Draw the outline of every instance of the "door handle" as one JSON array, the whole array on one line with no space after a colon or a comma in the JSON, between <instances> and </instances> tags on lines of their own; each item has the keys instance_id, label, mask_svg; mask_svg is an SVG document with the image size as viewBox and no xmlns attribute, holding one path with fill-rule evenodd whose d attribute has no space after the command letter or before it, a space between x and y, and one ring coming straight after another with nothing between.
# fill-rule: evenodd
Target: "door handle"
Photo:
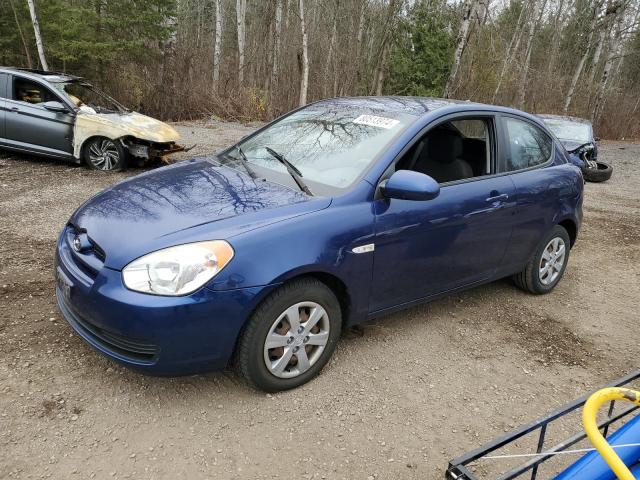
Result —
<instances>
[{"instance_id":1,"label":"door handle","mask_svg":"<svg viewBox=\"0 0 640 480\"><path fill-rule=\"evenodd\" d=\"M10 108L10 110L14 112L18 112L20 111L19 107L14 107L16 106Z\"/></svg>"},{"instance_id":2,"label":"door handle","mask_svg":"<svg viewBox=\"0 0 640 480\"><path fill-rule=\"evenodd\" d=\"M487 198L486 197L486 202L493 203L493 202L504 201L508 200L509 196L508 194L500 194L498 195L494 195Z\"/></svg>"}]
</instances>

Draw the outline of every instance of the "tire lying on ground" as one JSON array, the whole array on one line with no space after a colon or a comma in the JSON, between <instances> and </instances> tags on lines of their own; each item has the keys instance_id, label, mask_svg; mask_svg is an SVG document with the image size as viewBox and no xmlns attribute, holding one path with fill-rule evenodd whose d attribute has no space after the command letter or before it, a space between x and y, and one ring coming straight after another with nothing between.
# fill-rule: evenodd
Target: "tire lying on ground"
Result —
<instances>
[{"instance_id":1,"label":"tire lying on ground","mask_svg":"<svg viewBox=\"0 0 640 480\"><path fill-rule=\"evenodd\" d=\"M597 162L597 169L585 168L583 170L583 176L586 181L593 182L603 182L611 178L613 170L611 166L603 162Z\"/></svg>"}]
</instances>

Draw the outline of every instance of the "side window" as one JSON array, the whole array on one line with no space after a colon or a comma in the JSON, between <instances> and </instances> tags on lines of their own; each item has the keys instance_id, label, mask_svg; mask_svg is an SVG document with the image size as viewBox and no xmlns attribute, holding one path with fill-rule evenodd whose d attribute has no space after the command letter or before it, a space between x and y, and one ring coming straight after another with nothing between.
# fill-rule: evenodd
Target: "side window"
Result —
<instances>
[{"instance_id":1,"label":"side window","mask_svg":"<svg viewBox=\"0 0 640 480\"><path fill-rule=\"evenodd\" d=\"M491 120L486 118L465 118L454 120L437 125L424 134L396 164L396 170L411 170L426 174L430 176L440 183L446 183L491 174Z\"/></svg>"},{"instance_id":2,"label":"side window","mask_svg":"<svg viewBox=\"0 0 640 480\"><path fill-rule=\"evenodd\" d=\"M6 98L7 92L7 85L8 75L6 74L0 73L0 98Z\"/></svg>"},{"instance_id":3,"label":"side window","mask_svg":"<svg viewBox=\"0 0 640 480\"><path fill-rule=\"evenodd\" d=\"M505 171L512 171L531 167L542 164L549 160L552 150L552 141L547 134L534 125L524 121L509 117L505 117L504 121L507 139L507 158Z\"/></svg>"},{"instance_id":4,"label":"side window","mask_svg":"<svg viewBox=\"0 0 640 480\"><path fill-rule=\"evenodd\" d=\"M13 99L15 100L33 104L37 104L52 101L57 101L58 99L50 90L38 83L22 78L14 77L13 88Z\"/></svg>"}]
</instances>

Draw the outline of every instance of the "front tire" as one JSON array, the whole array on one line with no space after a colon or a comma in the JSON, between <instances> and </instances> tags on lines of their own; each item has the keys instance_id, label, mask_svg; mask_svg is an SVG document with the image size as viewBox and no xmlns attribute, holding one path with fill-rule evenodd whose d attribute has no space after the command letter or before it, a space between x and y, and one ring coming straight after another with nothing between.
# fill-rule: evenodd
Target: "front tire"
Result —
<instances>
[{"instance_id":1,"label":"front tire","mask_svg":"<svg viewBox=\"0 0 640 480\"><path fill-rule=\"evenodd\" d=\"M570 239L566 230L561 225L556 225L547 236L543 239L527 264L523 271L513 276L514 283L521 289L534 294L545 294L553 290L562 278L568 262L570 249Z\"/></svg>"},{"instance_id":2,"label":"front tire","mask_svg":"<svg viewBox=\"0 0 640 480\"><path fill-rule=\"evenodd\" d=\"M309 381L317 375L327 363L334 351L341 332L342 320L340 305L334 293L324 284L316 279L306 278L286 284L278 289L261 303L249 320L240 338L237 357L239 370L252 387L269 392L283 391L297 387Z\"/></svg>"},{"instance_id":3,"label":"front tire","mask_svg":"<svg viewBox=\"0 0 640 480\"><path fill-rule=\"evenodd\" d=\"M83 158L86 164L90 169L104 171L118 171L123 170L126 166L126 153L123 147L119 141L110 139L105 137L95 137L86 142L83 148Z\"/></svg>"}]
</instances>

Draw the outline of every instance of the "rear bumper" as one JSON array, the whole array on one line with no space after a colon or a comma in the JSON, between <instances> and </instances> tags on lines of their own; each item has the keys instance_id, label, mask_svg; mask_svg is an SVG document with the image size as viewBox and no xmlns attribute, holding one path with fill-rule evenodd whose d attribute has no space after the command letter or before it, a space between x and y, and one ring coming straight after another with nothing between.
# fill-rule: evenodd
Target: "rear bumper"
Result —
<instances>
[{"instance_id":1,"label":"rear bumper","mask_svg":"<svg viewBox=\"0 0 640 480\"><path fill-rule=\"evenodd\" d=\"M239 332L254 308L275 286L269 286L223 291L213 291L203 287L191 295L179 297L163 297L138 293L127 289L122 282L121 272L104 267L88 282L70 262L75 261L62 234L56 254L56 274L58 278L56 296L59 309L73 330L100 353L122 364L152 375L183 375L225 368L232 355Z\"/></svg>"}]
</instances>

